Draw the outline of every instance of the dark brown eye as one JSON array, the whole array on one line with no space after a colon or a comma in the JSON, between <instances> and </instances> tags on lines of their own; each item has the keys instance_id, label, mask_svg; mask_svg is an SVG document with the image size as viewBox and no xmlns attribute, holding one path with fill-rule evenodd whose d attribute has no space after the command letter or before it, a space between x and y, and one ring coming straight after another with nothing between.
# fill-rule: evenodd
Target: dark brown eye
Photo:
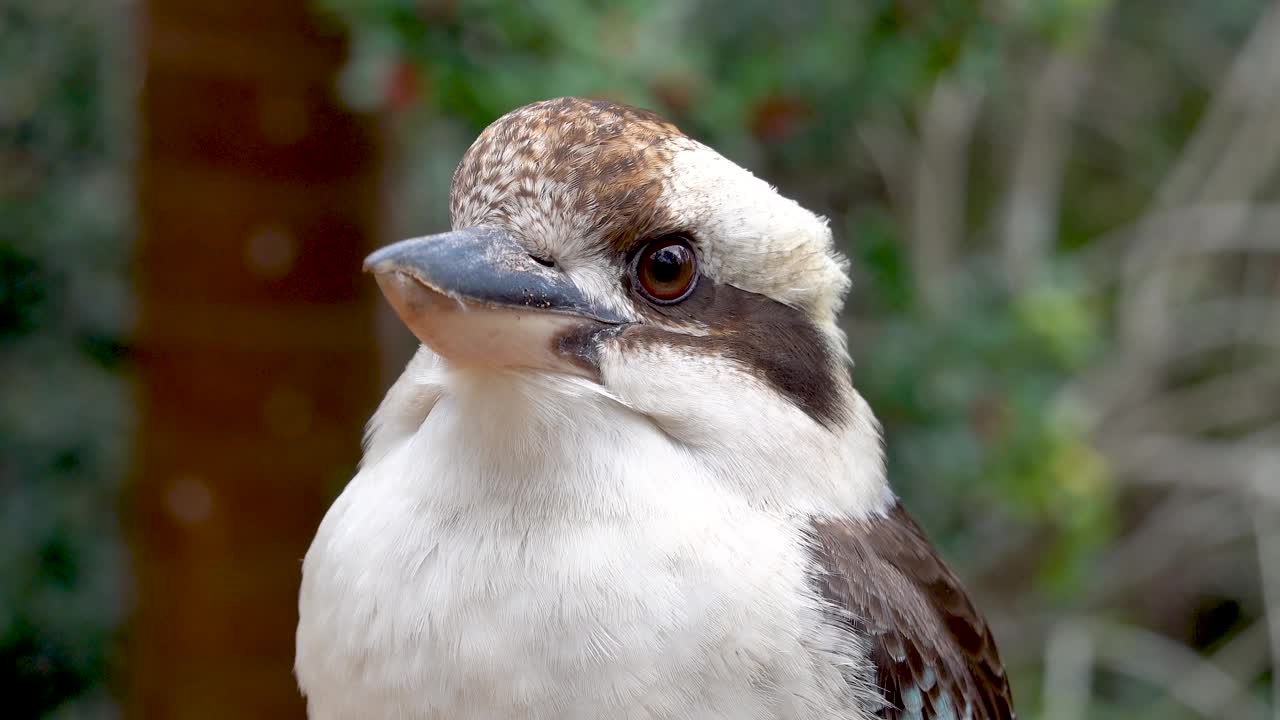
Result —
<instances>
[{"instance_id":1,"label":"dark brown eye","mask_svg":"<svg viewBox=\"0 0 1280 720\"><path fill-rule=\"evenodd\" d=\"M637 257L634 273L640 289L650 300L662 304L671 304L681 301L691 292L697 277L695 254L686 238L672 235L653 241L643 249Z\"/></svg>"}]
</instances>

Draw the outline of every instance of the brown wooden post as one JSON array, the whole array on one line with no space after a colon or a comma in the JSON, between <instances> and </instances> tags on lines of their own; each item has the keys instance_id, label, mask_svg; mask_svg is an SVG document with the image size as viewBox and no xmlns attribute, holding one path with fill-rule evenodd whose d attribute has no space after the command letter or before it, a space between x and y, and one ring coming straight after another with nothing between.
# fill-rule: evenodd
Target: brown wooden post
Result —
<instances>
[{"instance_id":1,"label":"brown wooden post","mask_svg":"<svg viewBox=\"0 0 1280 720\"><path fill-rule=\"evenodd\" d=\"M141 102L138 368L141 406L132 502L137 596L127 655L128 715L147 718L301 718L304 708L291 673L300 561L326 506L356 466L362 424L376 403L378 360L373 331L375 286L360 274L361 258L377 242L379 143L374 120L343 110L332 88L344 54L343 39L309 15L306 0L146 0L142 35L146 72Z\"/></svg>"}]
</instances>

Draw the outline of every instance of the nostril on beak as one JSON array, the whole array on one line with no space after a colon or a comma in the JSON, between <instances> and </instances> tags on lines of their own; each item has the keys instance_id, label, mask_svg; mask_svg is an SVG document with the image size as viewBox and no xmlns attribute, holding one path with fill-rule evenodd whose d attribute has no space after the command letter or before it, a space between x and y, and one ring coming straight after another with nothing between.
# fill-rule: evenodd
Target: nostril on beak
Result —
<instances>
[{"instance_id":1,"label":"nostril on beak","mask_svg":"<svg viewBox=\"0 0 1280 720\"><path fill-rule=\"evenodd\" d=\"M554 260L549 258L530 253L529 252L529 257L539 264L553 269L556 265Z\"/></svg>"}]
</instances>

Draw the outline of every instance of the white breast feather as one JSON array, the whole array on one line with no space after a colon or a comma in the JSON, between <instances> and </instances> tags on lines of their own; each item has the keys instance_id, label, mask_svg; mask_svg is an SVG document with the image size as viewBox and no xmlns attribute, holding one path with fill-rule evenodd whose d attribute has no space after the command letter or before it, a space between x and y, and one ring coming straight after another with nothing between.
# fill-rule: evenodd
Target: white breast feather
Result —
<instances>
[{"instance_id":1,"label":"white breast feather","mask_svg":"<svg viewBox=\"0 0 1280 720\"><path fill-rule=\"evenodd\" d=\"M625 407L644 398L610 397L588 382L540 375L451 376L424 348L374 417L365 464L328 513L305 560L298 632L297 675L314 720L369 718L586 718L830 719L870 717L856 706L874 703L875 688L846 681L866 674L865 654L855 639L832 632L806 575L811 570L802 535L809 519L761 491L765 476L804 473L788 457L769 467L767 454L756 453L735 479L719 475L731 462L708 463L704 451L682 445L651 420ZM837 498L853 515L879 506L884 492L868 480L859 491ZM737 407L744 418L759 408Z\"/></svg>"}]
</instances>

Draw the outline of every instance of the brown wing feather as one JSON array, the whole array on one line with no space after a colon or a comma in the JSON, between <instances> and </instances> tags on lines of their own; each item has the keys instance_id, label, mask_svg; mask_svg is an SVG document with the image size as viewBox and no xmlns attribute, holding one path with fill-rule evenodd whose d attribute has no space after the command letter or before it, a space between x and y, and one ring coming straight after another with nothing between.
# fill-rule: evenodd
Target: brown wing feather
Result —
<instances>
[{"instance_id":1,"label":"brown wing feather","mask_svg":"<svg viewBox=\"0 0 1280 720\"><path fill-rule=\"evenodd\" d=\"M846 614L844 621L869 642L871 657L887 704L879 716L888 720L1014 720L1010 689L992 634L958 580L938 556L920 528L900 504L896 504L883 518L855 521L816 521L813 526L820 577L816 580L824 596Z\"/></svg>"}]
</instances>

